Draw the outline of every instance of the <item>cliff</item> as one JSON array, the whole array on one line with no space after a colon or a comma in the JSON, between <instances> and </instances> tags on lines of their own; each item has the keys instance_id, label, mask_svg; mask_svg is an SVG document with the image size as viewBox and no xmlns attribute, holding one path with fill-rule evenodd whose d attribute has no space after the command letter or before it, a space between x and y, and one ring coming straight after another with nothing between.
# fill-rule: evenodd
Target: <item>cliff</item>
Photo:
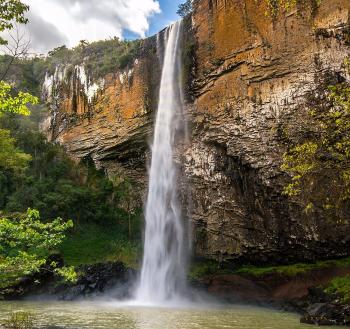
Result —
<instances>
[{"instance_id":1,"label":"cliff","mask_svg":"<svg viewBox=\"0 0 350 329\"><path fill-rule=\"evenodd\" d=\"M313 95L321 94L323 84L348 78L343 62L350 52L350 3L346 0L323 0L318 8L297 8L280 14L274 19L267 16L266 2L251 0L199 0L194 2L194 11L191 18L185 21L184 38L184 68L188 79L187 90L186 118L190 131L190 144L178 146L183 170L190 187L191 203L188 207L193 223L194 250L197 256L225 261L236 260L258 263L271 262L286 262L348 255L350 248L350 228L348 224L337 225L319 215L306 215L300 205L287 199L281 192L288 177L280 169L285 146L282 132L286 123L298 124ZM125 174L140 182L140 191L144 190L149 141L152 134L153 118L157 103L161 67L163 31L157 36L144 40L137 58L125 70L113 72L98 80L84 71L84 64L74 67L73 75L69 78L64 67L58 66L53 76L47 75L44 85L44 96L51 105L51 114L42 126L50 138L61 143L74 158L90 157L109 174Z\"/></svg>"}]
</instances>

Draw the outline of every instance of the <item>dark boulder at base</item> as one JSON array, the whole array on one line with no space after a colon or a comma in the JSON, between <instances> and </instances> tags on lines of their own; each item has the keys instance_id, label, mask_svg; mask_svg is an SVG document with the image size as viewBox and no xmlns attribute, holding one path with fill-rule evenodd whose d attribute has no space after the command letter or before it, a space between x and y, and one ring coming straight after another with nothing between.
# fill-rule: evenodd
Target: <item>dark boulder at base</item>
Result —
<instances>
[{"instance_id":1,"label":"dark boulder at base","mask_svg":"<svg viewBox=\"0 0 350 329\"><path fill-rule=\"evenodd\" d=\"M304 308L305 312L300 321L303 323L321 325L343 325L350 326L350 304L343 301L338 295L334 294L332 295L324 293L320 288L309 289L309 294L306 302L307 306Z\"/></svg>"},{"instance_id":2,"label":"dark boulder at base","mask_svg":"<svg viewBox=\"0 0 350 329\"><path fill-rule=\"evenodd\" d=\"M110 262L108 263L103 263L78 267L78 271L84 273L78 280L76 284L64 285L60 285L54 288L53 294L63 300L74 300L84 298L103 296L107 296L113 298L124 299L130 297L132 292L136 276L136 271L126 267L123 263L119 262L114 263Z\"/></svg>"}]
</instances>

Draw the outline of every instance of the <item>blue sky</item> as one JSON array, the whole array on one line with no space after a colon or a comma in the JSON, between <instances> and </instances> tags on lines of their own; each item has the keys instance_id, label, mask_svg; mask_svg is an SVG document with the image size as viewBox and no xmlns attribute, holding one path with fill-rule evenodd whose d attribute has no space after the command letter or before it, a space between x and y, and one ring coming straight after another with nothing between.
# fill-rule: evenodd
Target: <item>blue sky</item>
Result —
<instances>
[{"instance_id":1,"label":"blue sky","mask_svg":"<svg viewBox=\"0 0 350 329\"><path fill-rule=\"evenodd\" d=\"M179 19L179 17L176 13L179 4L183 3L186 0L159 0L160 5L161 13L153 15L149 20L150 24L150 28L146 33L147 36L151 36L155 34L175 21ZM129 39L133 39L140 37L136 34L127 30L126 29L123 33L124 38Z\"/></svg>"},{"instance_id":2,"label":"blue sky","mask_svg":"<svg viewBox=\"0 0 350 329\"><path fill-rule=\"evenodd\" d=\"M151 24L149 34L150 35L156 34L159 31L170 24L170 23L179 19L179 17L176 13L179 4L184 2L184 0L160 0L160 5L162 12L161 14L156 14L153 18L152 17L150 22Z\"/></svg>"}]
</instances>

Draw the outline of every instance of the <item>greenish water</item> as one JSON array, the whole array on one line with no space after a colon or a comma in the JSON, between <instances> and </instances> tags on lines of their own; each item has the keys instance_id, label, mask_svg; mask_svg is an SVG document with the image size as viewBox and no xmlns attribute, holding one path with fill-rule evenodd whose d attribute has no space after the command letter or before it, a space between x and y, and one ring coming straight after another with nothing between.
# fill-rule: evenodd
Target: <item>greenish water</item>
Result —
<instances>
[{"instance_id":1,"label":"greenish water","mask_svg":"<svg viewBox=\"0 0 350 329\"><path fill-rule=\"evenodd\" d=\"M217 307L190 307L185 309L153 308L130 306L112 303L100 303L40 302L0 302L0 324L12 311L30 311L35 317L35 324L39 327L44 328L48 326L73 329L170 329L225 329L229 328L246 329L283 329L316 328L316 327L299 323L299 316L295 314L277 311L263 308L233 305ZM322 327L333 329L336 327Z\"/></svg>"}]
</instances>

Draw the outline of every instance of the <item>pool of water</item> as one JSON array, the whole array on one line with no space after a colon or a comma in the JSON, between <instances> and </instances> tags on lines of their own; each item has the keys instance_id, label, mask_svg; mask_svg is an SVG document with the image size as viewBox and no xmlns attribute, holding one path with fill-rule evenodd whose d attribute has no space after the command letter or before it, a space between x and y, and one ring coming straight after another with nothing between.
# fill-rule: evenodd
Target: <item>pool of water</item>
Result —
<instances>
[{"instance_id":1,"label":"pool of water","mask_svg":"<svg viewBox=\"0 0 350 329\"><path fill-rule=\"evenodd\" d=\"M26 311L32 313L35 319L35 326L44 328L48 326L71 329L187 329L222 329L226 328L249 329L282 329L315 328L314 326L299 324L299 315L263 308L237 305L223 306L202 306L183 308L162 308L134 306L123 304L100 302L85 302L81 303L61 302L27 302L0 302L0 323L15 311ZM324 327L334 329L335 327Z\"/></svg>"}]
</instances>

